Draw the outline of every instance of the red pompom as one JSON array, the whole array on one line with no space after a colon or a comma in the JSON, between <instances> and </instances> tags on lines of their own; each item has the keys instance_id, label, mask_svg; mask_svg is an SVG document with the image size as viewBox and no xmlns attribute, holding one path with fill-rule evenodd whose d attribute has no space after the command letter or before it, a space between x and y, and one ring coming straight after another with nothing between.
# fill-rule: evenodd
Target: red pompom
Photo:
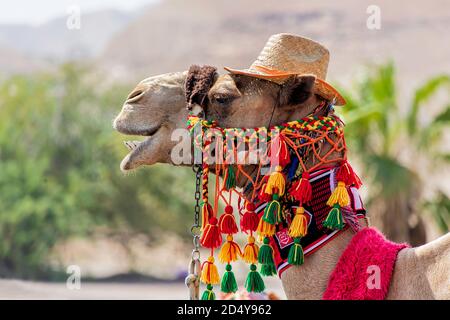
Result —
<instances>
[{"instance_id":1,"label":"red pompom","mask_svg":"<svg viewBox=\"0 0 450 320\"><path fill-rule=\"evenodd\" d=\"M200 240L202 246L206 248L219 248L222 242L222 238L220 233L217 219L215 217L211 217L208 224L205 227L203 231L202 236Z\"/></svg>"},{"instance_id":2,"label":"red pompom","mask_svg":"<svg viewBox=\"0 0 450 320\"><path fill-rule=\"evenodd\" d=\"M302 204L307 203L312 200L312 187L310 181L309 182L310 177L309 173L305 172L302 173L302 178L293 183L290 189L289 190L290 195L291 195L298 201Z\"/></svg>"},{"instance_id":3,"label":"red pompom","mask_svg":"<svg viewBox=\"0 0 450 320\"><path fill-rule=\"evenodd\" d=\"M219 221L219 228L221 233L228 234L233 234L238 232L238 227L237 227L235 218L233 214L233 207L228 205L225 208L225 213L220 216Z\"/></svg>"},{"instance_id":4,"label":"red pompom","mask_svg":"<svg viewBox=\"0 0 450 320\"><path fill-rule=\"evenodd\" d=\"M233 207L229 205L228 204L225 208L225 213L230 214L234 213L233 212Z\"/></svg>"},{"instance_id":5,"label":"red pompom","mask_svg":"<svg viewBox=\"0 0 450 320\"><path fill-rule=\"evenodd\" d=\"M360 179L356 173L354 171L350 164L345 160L341 165L337 171L336 176L336 180L344 182L346 186L353 186L359 189L361 187L362 183Z\"/></svg>"},{"instance_id":6,"label":"red pompom","mask_svg":"<svg viewBox=\"0 0 450 320\"><path fill-rule=\"evenodd\" d=\"M246 206L247 211L254 211L256 208L255 204L251 202L248 202Z\"/></svg>"}]
</instances>

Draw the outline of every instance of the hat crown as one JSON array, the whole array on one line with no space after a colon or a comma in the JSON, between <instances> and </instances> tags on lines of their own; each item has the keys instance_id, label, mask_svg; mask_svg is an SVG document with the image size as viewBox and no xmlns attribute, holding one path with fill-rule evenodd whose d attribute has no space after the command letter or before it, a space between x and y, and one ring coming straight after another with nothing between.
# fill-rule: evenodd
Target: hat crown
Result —
<instances>
[{"instance_id":1,"label":"hat crown","mask_svg":"<svg viewBox=\"0 0 450 320\"><path fill-rule=\"evenodd\" d=\"M272 35L261 52L255 62L251 65L250 69L254 69L260 67L287 72L294 74L312 74L321 80L326 78L329 59L329 51L322 45L310 39L291 34L284 33Z\"/></svg>"}]
</instances>

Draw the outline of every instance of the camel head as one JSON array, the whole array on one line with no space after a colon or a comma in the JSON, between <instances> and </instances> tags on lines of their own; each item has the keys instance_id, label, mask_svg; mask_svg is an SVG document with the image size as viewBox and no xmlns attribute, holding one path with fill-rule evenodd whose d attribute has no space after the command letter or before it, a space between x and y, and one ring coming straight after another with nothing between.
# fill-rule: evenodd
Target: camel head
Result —
<instances>
[{"instance_id":1,"label":"camel head","mask_svg":"<svg viewBox=\"0 0 450 320\"><path fill-rule=\"evenodd\" d=\"M273 82L243 75L227 74L220 76L216 75L211 86L205 95L203 105L205 112L206 119L216 120L221 127L245 127L249 128L279 124L283 122L299 119L313 112L316 107L321 104L324 99L313 93L315 77L311 75L293 76L281 85ZM185 128L187 115L184 84L187 76L187 72L179 72L165 74L148 78L140 82L131 92L125 102L120 113L114 121L114 128L124 134L145 136L144 142L127 142L128 147L132 151L122 160L121 169L125 171L134 169L142 165L151 165L157 163L171 163L171 150L178 141L172 141L171 134L176 128Z\"/></svg>"}]
</instances>

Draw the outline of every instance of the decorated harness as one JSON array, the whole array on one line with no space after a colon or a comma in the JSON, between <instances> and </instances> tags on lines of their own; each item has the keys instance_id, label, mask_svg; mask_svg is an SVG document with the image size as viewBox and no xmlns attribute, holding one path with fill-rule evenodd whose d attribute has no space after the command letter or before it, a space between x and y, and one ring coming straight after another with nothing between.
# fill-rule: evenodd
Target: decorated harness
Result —
<instances>
[{"instance_id":1,"label":"decorated harness","mask_svg":"<svg viewBox=\"0 0 450 320\"><path fill-rule=\"evenodd\" d=\"M249 270L244 286L248 292L261 292L266 290L262 276L280 275L289 266L303 264L305 256L311 254L344 229L350 227L355 230L359 229L358 219L365 216L365 211L357 190L362 183L348 162L342 121L335 115L332 105L327 102L320 107L327 111L325 116L310 115L304 118L274 126L253 128L221 128L217 122L204 119L201 115L189 114L186 125L192 136L195 155L199 154L198 161L193 163L197 174L197 197L199 201L197 210L201 215L201 232L194 233L194 242L209 250L209 257L202 263L200 279L207 286L200 299L207 300L215 299L214 285L220 285L220 290L225 293L234 293L239 289L231 265L240 259L249 265ZM247 241L243 248L233 238L240 231L247 235ZM225 264L225 271L221 277L217 269L215 254L218 249L218 261ZM210 173L215 173L214 192L210 194ZM219 212L219 201L225 202L224 212ZM256 153L258 161L254 164L248 159ZM324 145L330 146L328 151L323 150ZM200 221L196 221L194 227L200 226ZM234 214L236 208L238 215Z\"/></svg>"}]
</instances>

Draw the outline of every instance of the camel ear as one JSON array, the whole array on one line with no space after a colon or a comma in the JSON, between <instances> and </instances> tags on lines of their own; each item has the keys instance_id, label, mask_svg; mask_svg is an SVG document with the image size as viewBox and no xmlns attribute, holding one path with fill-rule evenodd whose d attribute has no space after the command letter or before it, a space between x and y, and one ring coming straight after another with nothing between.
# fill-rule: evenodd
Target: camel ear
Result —
<instances>
[{"instance_id":1,"label":"camel ear","mask_svg":"<svg viewBox=\"0 0 450 320\"><path fill-rule=\"evenodd\" d=\"M316 78L314 75L299 75L288 80L283 86L282 91L280 97L280 105L297 105L302 103L306 101L313 93L314 86Z\"/></svg>"}]
</instances>

